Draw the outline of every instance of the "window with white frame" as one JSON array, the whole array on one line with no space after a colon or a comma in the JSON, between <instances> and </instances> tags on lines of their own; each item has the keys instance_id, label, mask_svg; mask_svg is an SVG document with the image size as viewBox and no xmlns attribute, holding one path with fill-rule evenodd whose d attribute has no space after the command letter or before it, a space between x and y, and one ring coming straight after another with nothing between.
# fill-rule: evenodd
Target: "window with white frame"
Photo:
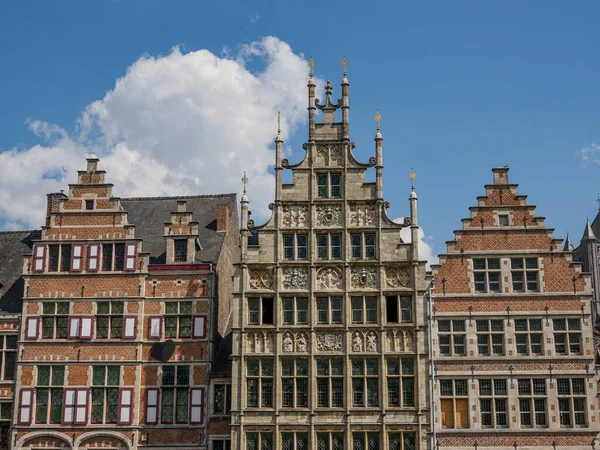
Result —
<instances>
[{"instance_id":1,"label":"window with white frame","mask_svg":"<svg viewBox=\"0 0 600 450\"><path fill-rule=\"evenodd\" d=\"M500 258L475 258L473 261L473 271L475 292L484 293L492 292L495 293L501 292L500 271Z\"/></svg>"},{"instance_id":2,"label":"window with white frame","mask_svg":"<svg viewBox=\"0 0 600 450\"><path fill-rule=\"evenodd\" d=\"M354 407L375 407L379 405L379 392L378 388L379 380L379 361L376 359L354 359L352 362L352 394Z\"/></svg>"},{"instance_id":3,"label":"window with white frame","mask_svg":"<svg viewBox=\"0 0 600 450\"><path fill-rule=\"evenodd\" d=\"M308 360L304 359L288 360L281 360L282 373L281 371L282 381L282 406L293 408L301 407L303 408L308 407Z\"/></svg>"},{"instance_id":4,"label":"window with white frame","mask_svg":"<svg viewBox=\"0 0 600 450\"><path fill-rule=\"evenodd\" d=\"M479 393L481 420L481 426L484 428L506 428L508 425L508 413L507 380L503 379L479 379Z\"/></svg>"},{"instance_id":5,"label":"window with white frame","mask_svg":"<svg viewBox=\"0 0 600 450\"><path fill-rule=\"evenodd\" d=\"M326 233L316 235L317 247L317 258L320 260L338 260L342 258L342 234Z\"/></svg>"},{"instance_id":6,"label":"window with white frame","mask_svg":"<svg viewBox=\"0 0 600 450\"><path fill-rule=\"evenodd\" d=\"M248 325L274 325L274 318L273 297L259 297L257 298L248 298Z\"/></svg>"},{"instance_id":7,"label":"window with white frame","mask_svg":"<svg viewBox=\"0 0 600 450\"><path fill-rule=\"evenodd\" d=\"M65 370L65 366L60 366L38 365L37 370L35 422L41 424L58 424L62 422L63 404L63 392Z\"/></svg>"},{"instance_id":8,"label":"window with white frame","mask_svg":"<svg viewBox=\"0 0 600 450\"><path fill-rule=\"evenodd\" d=\"M246 450L273 450L273 437L272 433L268 432L246 432Z\"/></svg>"},{"instance_id":9,"label":"window with white frame","mask_svg":"<svg viewBox=\"0 0 600 450\"><path fill-rule=\"evenodd\" d=\"M291 325L308 324L308 299L305 297L285 297L282 299L283 321L283 325Z\"/></svg>"},{"instance_id":10,"label":"window with white frame","mask_svg":"<svg viewBox=\"0 0 600 450\"><path fill-rule=\"evenodd\" d=\"M317 432L317 450L344 450L344 432Z\"/></svg>"},{"instance_id":11,"label":"window with white frame","mask_svg":"<svg viewBox=\"0 0 600 450\"><path fill-rule=\"evenodd\" d=\"M416 450L416 433L412 432L402 431L396 431L388 433L389 445L389 450Z\"/></svg>"},{"instance_id":12,"label":"window with white frame","mask_svg":"<svg viewBox=\"0 0 600 450\"><path fill-rule=\"evenodd\" d=\"M318 324L342 324L343 319L342 310L342 297L317 297L317 319Z\"/></svg>"},{"instance_id":13,"label":"window with white frame","mask_svg":"<svg viewBox=\"0 0 600 450\"><path fill-rule=\"evenodd\" d=\"M281 432L281 450L308 450L308 432Z\"/></svg>"},{"instance_id":14,"label":"window with white frame","mask_svg":"<svg viewBox=\"0 0 600 450\"><path fill-rule=\"evenodd\" d=\"M317 178L318 198L341 198L341 173L317 173Z\"/></svg>"},{"instance_id":15,"label":"window with white frame","mask_svg":"<svg viewBox=\"0 0 600 450\"><path fill-rule=\"evenodd\" d=\"M547 414L547 388L545 379L518 379L518 395L520 423L520 428L544 428L548 427Z\"/></svg>"},{"instance_id":16,"label":"window with white frame","mask_svg":"<svg viewBox=\"0 0 600 450\"><path fill-rule=\"evenodd\" d=\"M18 337L15 335L0 335L0 364L1 368L0 373L2 381L14 380L15 376L15 368L17 349L17 341Z\"/></svg>"},{"instance_id":17,"label":"window with white frame","mask_svg":"<svg viewBox=\"0 0 600 450\"><path fill-rule=\"evenodd\" d=\"M504 355L504 321L501 319L476 319L477 342L478 356Z\"/></svg>"},{"instance_id":18,"label":"window with white frame","mask_svg":"<svg viewBox=\"0 0 600 450\"><path fill-rule=\"evenodd\" d=\"M350 237L351 245L351 255L353 259L374 259L376 255L375 246L375 233L351 233Z\"/></svg>"},{"instance_id":19,"label":"window with white frame","mask_svg":"<svg viewBox=\"0 0 600 450\"><path fill-rule=\"evenodd\" d=\"M306 260L308 256L308 248L307 244L308 240L308 236L305 234L301 234L292 233L288 234L284 234L283 238L284 260Z\"/></svg>"},{"instance_id":20,"label":"window with white frame","mask_svg":"<svg viewBox=\"0 0 600 450\"><path fill-rule=\"evenodd\" d=\"M465 320L455 319L457 320L437 320L438 331L439 351L441 356L466 356L466 333Z\"/></svg>"},{"instance_id":21,"label":"window with white frame","mask_svg":"<svg viewBox=\"0 0 600 450\"><path fill-rule=\"evenodd\" d=\"M214 409L214 415L229 415L231 410L231 384L216 384L214 387L214 395L213 399Z\"/></svg>"},{"instance_id":22,"label":"window with white frame","mask_svg":"<svg viewBox=\"0 0 600 450\"><path fill-rule=\"evenodd\" d=\"M414 360L411 358L392 358L386 360L387 366L387 378L388 400L388 405L392 407L410 407L414 406L414 385L415 379Z\"/></svg>"},{"instance_id":23,"label":"window with white frame","mask_svg":"<svg viewBox=\"0 0 600 450\"><path fill-rule=\"evenodd\" d=\"M163 424L184 423L188 423L189 417L190 376L190 366L186 365L171 365L162 367L161 394L161 421Z\"/></svg>"},{"instance_id":24,"label":"window with white frame","mask_svg":"<svg viewBox=\"0 0 600 450\"><path fill-rule=\"evenodd\" d=\"M441 406L441 419L443 428L469 428L468 385L468 380L446 380L444 379L439 381L440 386Z\"/></svg>"},{"instance_id":25,"label":"window with white frame","mask_svg":"<svg viewBox=\"0 0 600 450\"><path fill-rule=\"evenodd\" d=\"M582 332L581 319L576 318L562 319L555 318L553 321L553 325L555 349L555 353L558 355L578 355L582 354Z\"/></svg>"},{"instance_id":26,"label":"window with white frame","mask_svg":"<svg viewBox=\"0 0 600 450\"><path fill-rule=\"evenodd\" d=\"M516 292L539 292L538 274L539 274L538 258L511 258L511 266L512 290Z\"/></svg>"},{"instance_id":27,"label":"window with white frame","mask_svg":"<svg viewBox=\"0 0 600 450\"><path fill-rule=\"evenodd\" d=\"M343 407L343 387L344 371L342 359L317 359L317 407Z\"/></svg>"},{"instance_id":28,"label":"window with white frame","mask_svg":"<svg viewBox=\"0 0 600 450\"><path fill-rule=\"evenodd\" d=\"M408 323L412 322L412 299L410 296L398 295L386 295L386 323Z\"/></svg>"},{"instance_id":29,"label":"window with white frame","mask_svg":"<svg viewBox=\"0 0 600 450\"><path fill-rule=\"evenodd\" d=\"M543 336L542 319L514 319L515 331L515 338L517 353L521 355L543 355L543 350L542 346Z\"/></svg>"},{"instance_id":30,"label":"window with white frame","mask_svg":"<svg viewBox=\"0 0 600 450\"><path fill-rule=\"evenodd\" d=\"M351 296L352 318L352 324L372 324L377 323L377 296Z\"/></svg>"},{"instance_id":31,"label":"window with white frame","mask_svg":"<svg viewBox=\"0 0 600 450\"><path fill-rule=\"evenodd\" d=\"M262 407L269 408L273 407L273 359L248 359L246 362L246 374L247 404L248 407Z\"/></svg>"},{"instance_id":32,"label":"window with white frame","mask_svg":"<svg viewBox=\"0 0 600 450\"><path fill-rule=\"evenodd\" d=\"M174 262L187 262L187 255L188 239L178 239L174 241Z\"/></svg>"},{"instance_id":33,"label":"window with white frame","mask_svg":"<svg viewBox=\"0 0 600 450\"><path fill-rule=\"evenodd\" d=\"M352 450L378 450L380 447L380 440L378 432L352 432L352 439L353 443Z\"/></svg>"},{"instance_id":34,"label":"window with white frame","mask_svg":"<svg viewBox=\"0 0 600 450\"><path fill-rule=\"evenodd\" d=\"M69 326L68 328L70 304L69 302L44 302L42 305L42 339L67 339L69 332Z\"/></svg>"},{"instance_id":35,"label":"window with white frame","mask_svg":"<svg viewBox=\"0 0 600 450\"><path fill-rule=\"evenodd\" d=\"M558 378L556 381L557 386L558 404L559 408L560 426L569 428L572 427L586 427L586 404L585 379L581 378Z\"/></svg>"}]
</instances>

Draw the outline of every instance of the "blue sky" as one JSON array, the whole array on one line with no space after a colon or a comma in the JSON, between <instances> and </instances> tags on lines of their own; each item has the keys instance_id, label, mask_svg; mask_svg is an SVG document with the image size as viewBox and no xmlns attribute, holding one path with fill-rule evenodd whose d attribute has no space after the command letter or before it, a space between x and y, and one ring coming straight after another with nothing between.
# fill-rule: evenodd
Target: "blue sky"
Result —
<instances>
[{"instance_id":1,"label":"blue sky","mask_svg":"<svg viewBox=\"0 0 600 450\"><path fill-rule=\"evenodd\" d=\"M570 231L575 243L579 240L587 216L596 216L600 153L600 94L598 88L600 35L597 24L600 3L591 1L569 2L538 1L522 2L377 2L347 1L338 3L249 1L206 2L202 1L77 1L43 2L0 2L0 151L16 150L31 159L27 151L41 144L46 149L67 136L78 145L94 145L94 131L80 135L82 112L92 103L104 99L130 67L145 54L158 59L170 55L175 45L184 54L206 49L220 58L236 60L242 49L270 35L289 45L294 55L305 59L312 55L316 61L315 74L339 87L342 56L347 55L351 110L351 139L357 143L356 156L364 161L374 152L375 110L381 110L384 141L384 193L391 206L390 217L408 214L409 170L414 167L420 203L420 222L436 253L443 252L453 232L492 178L491 167L509 164L511 181L517 183L560 238ZM0 228L29 227L32 220L7 215L12 191L5 178L0 189ZM306 132L305 122L290 118L288 141L292 162L301 158ZM244 69L257 75L272 63L268 57L247 58ZM64 186L75 180L71 175L61 178L61 170L39 158L39 164L49 164L43 176L57 179ZM289 90L305 92L305 79L282 77L295 83ZM231 192L231 184L222 186L216 182L199 190ZM272 92L287 101L284 87ZM165 177L177 177L177 165ZM210 121L229 121L217 114ZM73 165L84 166L83 156ZM273 106L286 110L273 99ZM241 165L233 153L234 164Z\"/></svg>"}]
</instances>

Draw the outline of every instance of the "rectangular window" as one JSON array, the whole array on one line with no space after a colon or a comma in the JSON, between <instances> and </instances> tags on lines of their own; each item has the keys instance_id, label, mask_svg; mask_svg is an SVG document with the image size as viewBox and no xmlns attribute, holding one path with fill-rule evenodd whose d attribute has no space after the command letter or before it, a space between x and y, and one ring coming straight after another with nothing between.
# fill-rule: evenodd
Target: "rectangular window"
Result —
<instances>
[{"instance_id":1,"label":"rectangular window","mask_svg":"<svg viewBox=\"0 0 600 450\"><path fill-rule=\"evenodd\" d=\"M416 433L412 432L392 432L388 434L389 438L389 450L416 450Z\"/></svg>"},{"instance_id":2,"label":"rectangular window","mask_svg":"<svg viewBox=\"0 0 600 450\"><path fill-rule=\"evenodd\" d=\"M508 425L507 408L508 404L507 391L507 381L504 379L479 379L479 396L481 416L481 424L483 428L506 428Z\"/></svg>"},{"instance_id":3,"label":"rectangular window","mask_svg":"<svg viewBox=\"0 0 600 450\"><path fill-rule=\"evenodd\" d=\"M10 436L10 432L12 417L12 403L0 403L0 448L9 448Z\"/></svg>"},{"instance_id":4,"label":"rectangular window","mask_svg":"<svg viewBox=\"0 0 600 450\"><path fill-rule=\"evenodd\" d=\"M464 320L438 320L438 330L439 350L440 356L466 356L466 329Z\"/></svg>"},{"instance_id":5,"label":"rectangular window","mask_svg":"<svg viewBox=\"0 0 600 450\"><path fill-rule=\"evenodd\" d=\"M553 325L555 349L555 353L558 355L582 355L582 332L581 319L576 318L562 319L555 318L553 321Z\"/></svg>"},{"instance_id":6,"label":"rectangular window","mask_svg":"<svg viewBox=\"0 0 600 450\"><path fill-rule=\"evenodd\" d=\"M296 360L281 360L282 374L282 403L283 407L296 408L304 408L308 407L308 360L300 359Z\"/></svg>"},{"instance_id":7,"label":"rectangular window","mask_svg":"<svg viewBox=\"0 0 600 450\"><path fill-rule=\"evenodd\" d=\"M560 378L556 380L557 388L560 422L560 426L565 428L582 427L586 427L586 404L585 379L581 378Z\"/></svg>"},{"instance_id":8,"label":"rectangular window","mask_svg":"<svg viewBox=\"0 0 600 450\"><path fill-rule=\"evenodd\" d=\"M341 198L341 174L337 173L322 173L317 175L317 180L318 198Z\"/></svg>"},{"instance_id":9,"label":"rectangular window","mask_svg":"<svg viewBox=\"0 0 600 450\"><path fill-rule=\"evenodd\" d=\"M61 264L60 264L62 273L63 272L67 272L71 270L71 254L72 246L67 244L61 244Z\"/></svg>"},{"instance_id":10,"label":"rectangular window","mask_svg":"<svg viewBox=\"0 0 600 450\"><path fill-rule=\"evenodd\" d=\"M475 291L483 293L488 292L498 293L501 292L500 273L500 260L497 258L481 258L479 259L473 259L473 270Z\"/></svg>"},{"instance_id":11,"label":"rectangular window","mask_svg":"<svg viewBox=\"0 0 600 450\"><path fill-rule=\"evenodd\" d=\"M14 380L15 376L15 365L17 349L17 335L0 335L0 373L2 381Z\"/></svg>"},{"instance_id":12,"label":"rectangular window","mask_svg":"<svg viewBox=\"0 0 600 450\"><path fill-rule=\"evenodd\" d=\"M308 256L308 236L305 234L298 234L293 233L289 234L285 234L283 237L284 259L287 260L306 260Z\"/></svg>"},{"instance_id":13,"label":"rectangular window","mask_svg":"<svg viewBox=\"0 0 600 450\"><path fill-rule=\"evenodd\" d=\"M96 325L96 338L121 338L123 335L123 325L124 301L107 301L105 302L97 302Z\"/></svg>"},{"instance_id":14,"label":"rectangular window","mask_svg":"<svg viewBox=\"0 0 600 450\"><path fill-rule=\"evenodd\" d=\"M317 432L317 450L345 450L344 443L344 432Z\"/></svg>"},{"instance_id":15,"label":"rectangular window","mask_svg":"<svg viewBox=\"0 0 600 450\"><path fill-rule=\"evenodd\" d=\"M273 407L273 359L250 359L246 361L246 374L247 404L248 407L262 407L269 408Z\"/></svg>"},{"instance_id":16,"label":"rectangular window","mask_svg":"<svg viewBox=\"0 0 600 450\"><path fill-rule=\"evenodd\" d=\"M85 209L88 210L93 210L94 208L94 200L85 200Z\"/></svg>"},{"instance_id":17,"label":"rectangular window","mask_svg":"<svg viewBox=\"0 0 600 450\"><path fill-rule=\"evenodd\" d=\"M119 406L121 378L120 366L106 366L92 366L92 387L91 391L92 399L92 411L91 422L98 424L117 424L119 417Z\"/></svg>"},{"instance_id":18,"label":"rectangular window","mask_svg":"<svg viewBox=\"0 0 600 450\"><path fill-rule=\"evenodd\" d=\"M248 325L274 325L274 318L273 297L263 297L261 298L248 298Z\"/></svg>"},{"instance_id":19,"label":"rectangular window","mask_svg":"<svg viewBox=\"0 0 600 450\"><path fill-rule=\"evenodd\" d=\"M304 432L282 432L281 437L282 442L281 445L282 450L308 450L308 433Z\"/></svg>"},{"instance_id":20,"label":"rectangular window","mask_svg":"<svg viewBox=\"0 0 600 450\"><path fill-rule=\"evenodd\" d=\"M48 260L48 271L54 272L58 271L59 266L60 254L60 245L48 245L48 252L49 255Z\"/></svg>"},{"instance_id":21,"label":"rectangular window","mask_svg":"<svg viewBox=\"0 0 600 450\"><path fill-rule=\"evenodd\" d=\"M380 447L379 437L379 433L375 432L353 432L352 435L352 450L378 450Z\"/></svg>"},{"instance_id":22,"label":"rectangular window","mask_svg":"<svg viewBox=\"0 0 600 450\"><path fill-rule=\"evenodd\" d=\"M343 378L344 380L343 361L340 359L317 359L317 407L343 407Z\"/></svg>"},{"instance_id":23,"label":"rectangular window","mask_svg":"<svg viewBox=\"0 0 600 450\"><path fill-rule=\"evenodd\" d=\"M371 324L377 323L377 297L373 296L351 296L352 316L352 323L357 324L362 324L366 323Z\"/></svg>"},{"instance_id":24,"label":"rectangular window","mask_svg":"<svg viewBox=\"0 0 600 450\"><path fill-rule=\"evenodd\" d=\"M89 390L85 388L79 389L65 389L63 415L62 422L66 424L77 424L79 425L87 423L87 413L89 397Z\"/></svg>"},{"instance_id":25,"label":"rectangular window","mask_svg":"<svg viewBox=\"0 0 600 450\"><path fill-rule=\"evenodd\" d=\"M246 432L246 450L273 450L273 438L272 433L266 432Z\"/></svg>"},{"instance_id":26,"label":"rectangular window","mask_svg":"<svg viewBox=\"0 0 600 450\"><path fill-rule=\"evenodd\" d=\"M511 266L512 290L516 292L539 292L538 279L539 267L537 258L511 258Z\"/></svg>"},{"instance_id":27,"label":"rectangular window","mask_svg":"<svg viewBox=\"0 0 600 450\"><path fill-rule=\"evenodd\" d=\"M548 427L547 416L547 400L546 379L518 379L518 396L520 424L520 428L544 428Z\"/></svg>"},{"instance_id":28,"label":"rectangular window","mask_svg":"<svg viewBox=\"0 0 600 450\"><path fill-rule=\"evenodd\" d=\"M499 215L498 217L499 221L499 225L500 227L504 227L509 226L509 216L507 215Z\"/></svg>"},{"instance_id":29,"label":"rectangular window","mask_svg":"<svg viewBox=\"0 0 600 450\"><path fill-rule=\"evenodd\" d=\"M318 324L342 324L342 297L317 297L317 319Z\"/></svg>"},{"instance_id":30,"label":"rectangular window","mask_svg":"<svg viewBox=\"0 0 600 450\"><path fill-rule=\"evenodd\" d=\"M469 428L469 422L468 389L468 380L450 380L444 379L439 382L440 386L441 404L441 416L443 428Z\"/></svg>"},{"instance_id":31,"label":"rectangular window","mask_svg":"<svg viewBox=\"0 0 600 450\"><path fill-rule=\"evenodd\" d=\"M212 450L231 450L231 442L229 439L223 440L212 440Z\"/></svg>"},{"instance_id":32,"label":"rectangular window","mask_svg":"<svg viewBox=\"0 0 600 450\"><path fill-rule=\"evenodd\" d=\"M48 246L48 270L52 272L60 271L63 272L69 272L72 268L72 256L74 257L75 261L73 265L73 271L81 271L82 245L77 243L73 246L70 244L53 244ZM73 255L72 252L74 246L77 254Z\"/></svg>"},{"instance_id":33,"label":"rectangular window","mask_svg":"<svg viewBox=\"0 0 600 450\"><path fill-rule=\"evenodd\" d=\"M412 323L412 299L410 296L388 295L386 298L386 323Z\"/></svg>"},{"instance_id":34,"label":"rectangular window","mask_svg":"<svg viewBox=\"0 0 600 450\"><path fill-rule=\"evenodd\" d=\"M379 405L378 383L379 379L378 359L356 359L352 361L352 385L353 407L375 407Z\"/></svg>"},{"instance_id":35,"label":"rectangular window","mask_svg":"<svg viewBox=\"0 0 600 450\"><path fill-rule=\"evenodd\" d=\"M515 329L515 337L517 353L521 355L542 355L543 353L542 343L543 339L542 319L514 319Z\"/></svg>"},{"instance_id":36,"label":"rectangular window","mask_svg":"<svg viewBox=\"0 0 600 450\"><path fill-rule=\"evenodd\" d=\"M308 324L308 299L304 297L288 297L282 299L283 319L283 323L286 325L291 325Z\"/></svg>"},{"instance_id":37,"label":"rectangular window","mask_svg":"<svg viewBox=\"0 0 600 450\"><path fill-rule=\"evenodd\" d=\"M113 244L103 244L102 247L102 270L105 271L112 271L113 265Z\"/></svg>"},{"instance_id":38,"label":"rectangular window","mask_svg":"<svg viewBox=\"0 0 600 450\"><path fill-rule=\"evenodd\" d=\"M188 423L189 419L190 375L190 366L163 366L161 389L161 422L166 424L173 423Z\"/></svg>"},{"instance_id":39,"label":"rectangular window","mask_svg":"<svg viewBox=\"0 0 600 450\"><path fill-rule=\"evenodd\" d=\"M341 234L318 234L317 237L317 255L318 259L323 260L337 260L341 259L342 255L341 248Z\"/></svg>"},{"instance_id":40,"label":"rectangular window","mask_svg":"<svg viewBox=\"0 0 600 450\"><path fill-rule=\"evenodd\" d=\"M165 337L169 339L184 339L192 337L192 301L185 301L181 302L165 302L165 314L164 318L165 326Z\"/></svg>"},{"instance_id":41,"label":"rectangular window","mask_svg":"<svg viewBox=\"0 0 600 450\"><path fill-rule=\"evenodd\" d=\"M214 409L214 415L229 415L231 410L231 385L227 384L216 384L214 390L214 395L213 399Z\"/></svg>"},{"instance_id":42,"label":"rectangular window","mask_svg":"<svg viewBox=\"0 0 600 450\"><path fill-rule=\"evenodd\" d=\"M67 302L44 302L42 306L42 339L64 339L68 337L68 328L70 304Z\"/></svg>"},{"instance_id":43,"label":"rectangular window","mask_svg":"<svg viewBox=\"0 0 600 450\"><path fill-rule=\"evenodd\" d=\"M389 406L394 407L410 407L414 406L414 385L415 379L414 360L411 358L395 358L387 360L387 377L388 399Z\"/></svg>"},{"instance_id":44,"label":"rectangular window","mask_svg":"<svg viewBox=\"0 0 600 450\"><path fill-rule=\"evenodd\" d=\"M375 259L375 233L353 233L350 235L351 247L351 254L353 259Z\"/></svg>"},{"instance_id":45,"label":"rectangular window","mask_svg":"<svg viewBox=\"0 0 600 450\"><path fill-rule=\"evenodd\" d=\"M174 257L175 262L186 262L187 260L187 251L188 243L187 239L183 240L174 240L175 254L175 259Z\"/></svg>"},{"instance_id":46,"label":"rectangular window","mask_svg":"<svg viewBox=\"0 0 600 450\"><path fill-rule=\"evenodd\" d=\"M40 424L57 423L61 423L62 418L63 398L64 372L64 366L53 366L41 365L37 367L36 400L35 422Z\"/></svg>"},{"instance_id":47,"label":"rectangular window","mask_svg":"<svg viewBox=\"0 0 600 450\"><path fill-rule=\"evenodd\" d=\"M493 355L498 356L504 355L504 321L501 319L494 319L490 320L486 319L476 320L478 356L489 356Z\"/></svg>"},{"instance_id":48,"label":"rectangular window","mask_svg":"<svg viewBox=\"0 0 600 450\"><path fill-rule=\"evenodd\" d=\"M114 270L119 271L123 270L124 269L125 261L125 246L124 242L119 244L115 244L114 247L115 251L114 266Z\"/></svg>"}]
</instances>

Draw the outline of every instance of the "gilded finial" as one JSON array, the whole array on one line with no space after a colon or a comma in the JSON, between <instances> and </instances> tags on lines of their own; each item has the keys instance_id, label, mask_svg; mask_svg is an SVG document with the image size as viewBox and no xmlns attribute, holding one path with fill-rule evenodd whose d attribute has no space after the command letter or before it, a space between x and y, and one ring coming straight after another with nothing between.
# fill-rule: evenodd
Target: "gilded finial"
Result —
<instances>
[{"instance_id":1,"label":"gilded finial","mask_svg":"<svg viewBox=\"0 0 600 450\"><path fill-rule=\"evenodd\" d=\"M341 64L344 69L344 71L343 76L346 77L346 70L348 63L346 56L344 55L343 59L341 63Z\"/></svg>"},{"instance_id":2,"label":"gilded finial","mask_svg":"<svg viewBox=\"0 0 600 450\"><path fill-rule=\"evenodd\" d=\"M241 180L243 183L243 193L246 194L247 192L247 188L248 178L245 170L243 176Z\"/></svg>"},{"instance_id":3,"label":"gilded finial","mask_svg":"<svg viewBox=\"0 0 600 450\"><path fill-rule=\"evenodd\" d=\"M380 122L382 118L381 114L380 113L378 109L375 116L375 119L377 123L377 129L379 132L380 128Z\"/></svg>"},{"instance_id":4,"label":"gilded finial","mask_svg":"<svg viewBox=\"0 0 600 450\"><path fill-rule=\"evenodd\" d=\"M313 74L313 69L315 65L315 63L312 56L311 56L309 60L308 65L310 69L310 75L312 78Z\"/></svg>"},{"instance_id":5,"label":"gilded finial","mask_svg":"<svg viewBox=\"0 0 600 450\"><path fill-rule=\"evenodd\" d=\"M416 174L411 166L411 170L409 176L409 177L411 180L411 188L413 192L414 190L414 182L416 178Z\"/></svg>"}]
</instances>

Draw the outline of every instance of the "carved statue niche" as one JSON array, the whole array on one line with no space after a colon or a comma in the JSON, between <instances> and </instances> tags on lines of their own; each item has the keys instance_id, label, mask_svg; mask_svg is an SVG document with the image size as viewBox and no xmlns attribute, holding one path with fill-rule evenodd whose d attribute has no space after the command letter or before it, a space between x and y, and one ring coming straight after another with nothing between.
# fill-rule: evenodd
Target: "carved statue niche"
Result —
<instances>
[{"instance_id":1,"label":"carved statue niche","mask_svg":"<svg viewBox=\"0 0 600 450\"><path fill-rule=\"evenodd\" d=\"M286 332L283 337L282 345L283 349L283 352L289 353L293 352L294 347L293 336L290 332Z\"/></svg>"},{"instance_id":2,"label":"carved statue niche","mask_svg":"<svg viewBox=\"0 0 600 450\"><path fill-rule=\"evenodd\" d=\"M367 352L377 352L377 343L378 339L377 334L373 331L371 331L367 333L366 337L367 341L366 348Z\"/></svg>"},{"instance_id":3,"label":"carved statue niche","mask_svg":"<svg viewBox=\"0 0 600 450\"><path fill-rule=\"evenodd\" d=\"M352 340L352 351L355 353L363 352L363 342L364 338L361 332L356 331L353 333Z\"/></svg>"},{"instance_id":4,"label":"carved statue niche","mask_svg":"<svg viewBox=\"0 0 600 450\"><path fill-rule=\"evenodd\" d=\"M299 352L303 353L307 352L308 341L306 333L302 332L297 335L296 344L296 348L297 352Z\"/></svg>"}]
</instances>

